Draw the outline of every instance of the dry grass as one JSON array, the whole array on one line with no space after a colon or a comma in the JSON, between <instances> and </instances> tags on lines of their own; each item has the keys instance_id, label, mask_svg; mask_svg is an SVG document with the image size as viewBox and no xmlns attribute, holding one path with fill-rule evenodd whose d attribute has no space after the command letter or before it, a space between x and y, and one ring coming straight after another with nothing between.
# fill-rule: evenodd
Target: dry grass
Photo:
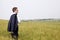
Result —
<instances>
[{"instance_id":1,"label":"dry grass","mask_svg":"<svg viewBox=\"0 0 60 40\"><path fill-rule=\"evenodd\" d=\"M60 40L60 21L29 21L23 22L23 20L20 24L19 22L19 40ZM7 27L8 21L0 20L0 40L12 40L9 33L7 31Z\"/></svg>"}]
</instances>

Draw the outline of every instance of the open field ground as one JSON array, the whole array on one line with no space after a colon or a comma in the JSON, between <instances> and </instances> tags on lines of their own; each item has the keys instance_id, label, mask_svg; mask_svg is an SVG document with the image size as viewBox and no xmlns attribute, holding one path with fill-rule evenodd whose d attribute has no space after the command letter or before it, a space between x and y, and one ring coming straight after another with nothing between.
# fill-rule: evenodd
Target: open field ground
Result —
<instances>
[{"instance_id":1,"label":"open field ground","mask_svg":"<svg viewBox=\"0 0 60 40\"><path fill-rule=\"evenodd\" d=\"M60 21L21 21L21 23L19 23L19 38L17 39L22 40L60 40ZM0 20L0 40L12 40L8 31L7 32L7 27L8 21L4 20Z\"/></svg>"}]
</instances>

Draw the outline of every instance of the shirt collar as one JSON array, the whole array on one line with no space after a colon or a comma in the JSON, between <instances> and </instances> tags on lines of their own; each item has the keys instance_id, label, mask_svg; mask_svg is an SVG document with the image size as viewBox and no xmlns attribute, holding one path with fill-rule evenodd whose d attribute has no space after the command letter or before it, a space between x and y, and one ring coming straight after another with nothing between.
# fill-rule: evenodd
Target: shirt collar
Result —
<instances>
[{"instance_id":1,"label":"shirt collar","mask_svg":"<svg viewBox=\"0 0 60 40\"><path fill-rule=\"evenodd\" d=\"M13 14L16 14L17 15L14 11Z\"/></svg>"}]
</instances>

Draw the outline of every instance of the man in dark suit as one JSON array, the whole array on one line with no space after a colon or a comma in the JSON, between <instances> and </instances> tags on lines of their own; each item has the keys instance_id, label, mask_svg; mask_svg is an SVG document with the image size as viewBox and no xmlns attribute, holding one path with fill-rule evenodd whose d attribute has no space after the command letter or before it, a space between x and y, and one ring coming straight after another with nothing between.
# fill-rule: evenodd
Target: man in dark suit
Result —
<instances>
[{"instance_id":1,"label":"man in dark suit","mask_svg":"<svg viewBox=\"0 0 60 40\"><path fill-rule=\"evenodd\" d=\"M12 12L13 10L13 14L12 14L8 23L8 31L10 32L13 39L18 40L18 21L17 17L18 9L17 7L13 7Z\"/></svg>"}]
</instances>

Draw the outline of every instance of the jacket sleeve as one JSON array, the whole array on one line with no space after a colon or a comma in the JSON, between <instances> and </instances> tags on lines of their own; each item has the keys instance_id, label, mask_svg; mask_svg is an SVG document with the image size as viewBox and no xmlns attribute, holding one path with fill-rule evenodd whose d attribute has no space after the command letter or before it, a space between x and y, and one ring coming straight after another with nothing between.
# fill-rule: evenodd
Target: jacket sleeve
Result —
<instances>
[{"instance_id":1,"label":"jacket sleeve","mask_svg":"<svg viewBox=\"0 0 60 40\"><path fill-rule=\"evenodd\" d=\"M11 31L13 32L14 31L15 21L15 15L12 15L11 24Z\"/></svg>"},{"instance_id":2,"label":"jacket sleeve","mask_svg":"<svg viewBox=\"0 0 60 40\"><path fill-rule=\"evenodd\" d=\"M10 19L8 23L8 31L11 32L11 16Z\"/></svg>"},{"instance_id":3,"label":"jacket sleeve","mask_svg":"<svg viewBox=\"0 0 60 40\"><path fill-rule=\"evenodd\" d=\"M11 23L9 19L8 26L8 30L10 33L11 29L11 24L10 26Z\"/></svg>"}]
</instances>

